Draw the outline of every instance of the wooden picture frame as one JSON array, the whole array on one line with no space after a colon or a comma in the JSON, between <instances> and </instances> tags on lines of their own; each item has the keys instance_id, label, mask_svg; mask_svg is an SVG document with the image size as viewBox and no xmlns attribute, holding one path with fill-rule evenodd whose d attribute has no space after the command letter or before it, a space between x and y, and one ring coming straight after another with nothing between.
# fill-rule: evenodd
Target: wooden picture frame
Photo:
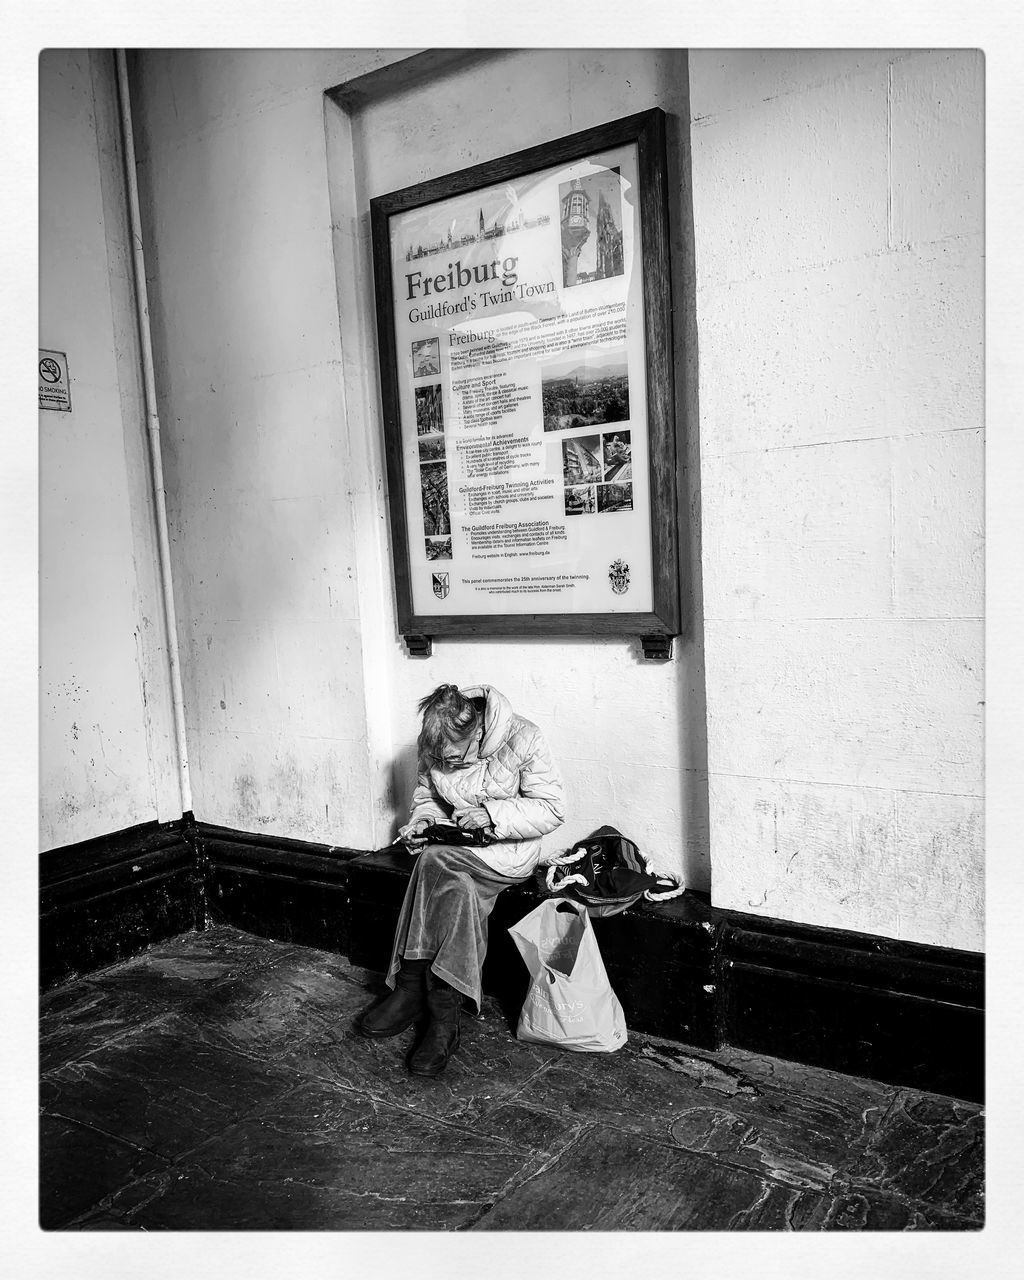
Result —
<instances>
[{"instance_id":1,"label":"wooden picture frame","mask_svg":"<svg viewBox=\"0 0 1024 1280\"><path fill-rule=\"evenodd\" d=\"M384 438L399 631L412 654L428 654L434 637L639 635L645 657L667 658L680 627L675 408L664 112L653 109L370 200Z\"/></svg>"}]
</instances>

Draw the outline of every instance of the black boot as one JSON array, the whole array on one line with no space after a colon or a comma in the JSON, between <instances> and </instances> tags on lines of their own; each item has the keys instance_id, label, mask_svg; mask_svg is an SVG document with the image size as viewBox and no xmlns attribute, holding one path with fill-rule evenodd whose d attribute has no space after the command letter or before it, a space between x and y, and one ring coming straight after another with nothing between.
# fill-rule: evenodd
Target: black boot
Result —
<instances>
[{"instance_id":1,"label":"black boot","mask_svg":"<svg viewBox=\"0 0 1024 1280\"><path fill-rule=\"evenodd\" d=\"M403 958L396 979L396 987L387 998L360 1017L357 1026L363 1035L378 1038L392 1037L404 1031L424 1014L426 1007L425 979L429 966L429 960L407 960Z\"/></svg>"},{"instance_id":2,"label":"black boot","mask_svg":"<svg viewBox=\"0 0 1024 1280\"><path fill-rule=\"evenodd\" d=\"M460 1039L460 1015L463 998L462 994L428 970L427 977L427 1004L430 1014L430 1021L424 1038L410 1059L409 1068L412 1073L423 1076L434 1077L441 1073L458 1047Z\"/></svg>"}]
</instances>

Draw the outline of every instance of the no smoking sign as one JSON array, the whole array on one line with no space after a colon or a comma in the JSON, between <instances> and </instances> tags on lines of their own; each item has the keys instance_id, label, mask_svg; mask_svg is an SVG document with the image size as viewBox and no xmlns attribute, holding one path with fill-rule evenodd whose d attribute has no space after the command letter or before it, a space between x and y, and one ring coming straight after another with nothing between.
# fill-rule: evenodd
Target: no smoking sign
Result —
<instances>
[{"instance_id":1,"label":"no smoking sign","mask_svg":"<svg viewBox=\"0 0 1024 1280\"><path fill-rule=\"evenodd\" d=\"M39 349L38 373L39 409L71 412L70 388L66 353L58 351Z\"/></svg>"}]
</instances>

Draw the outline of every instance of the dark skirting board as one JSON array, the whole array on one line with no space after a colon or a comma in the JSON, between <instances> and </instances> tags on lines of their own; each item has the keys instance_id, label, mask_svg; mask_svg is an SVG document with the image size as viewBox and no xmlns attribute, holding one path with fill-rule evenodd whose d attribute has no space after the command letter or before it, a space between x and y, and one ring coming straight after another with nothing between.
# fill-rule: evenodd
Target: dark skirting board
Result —
<instances>
[{"instance_id":1,"label":"dark skirting board","mask_svg":"<svg viewBox=\"0 0 1024 1280\"><path fill-rule=\"evenodd\" d=\"M44 990L71 977L101 968L139 953L153 943L202 926L202 883L195 852L191 814L182 819L164 824L153 822L81 843L43 852L40 856L40 918L39 947L40 985Z\"/></svg>"}]
</instances>

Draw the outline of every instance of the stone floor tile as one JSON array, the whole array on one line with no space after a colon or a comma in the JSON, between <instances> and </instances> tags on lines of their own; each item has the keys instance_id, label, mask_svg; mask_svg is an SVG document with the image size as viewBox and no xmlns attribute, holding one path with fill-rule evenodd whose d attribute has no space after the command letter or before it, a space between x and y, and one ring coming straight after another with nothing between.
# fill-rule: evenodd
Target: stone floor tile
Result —
<instances>
[{"instance_id":1,"label":"stone floor tile","mask_svg":"<svg viewBox=\"0 0 1024 1280\"><path fill-rule=\"evenodd\" d=\"M219 986L179 1009L167 1026L180 1036L240 1051L261 1061L273 1060L304 1039L350 1021L371 998L343 959L320 952L303 950L278 955L273 964Z\"/></svg>"},{"instance_id":2,"label":"stone floor tile","mask_svg":"<svg viewBox=\"0 0 1024 1280\"><path fill-rule=\"evenodd\" d=\"M514 1101L499 1106L472 1120L474 1132L485 1134L519 1150L530 1151L543 1155L554 1155L576 1137L584 1126L570 1119L531 1109Z\"/></svg>"},{"instance_id":3,"label":"stone floor tile","mask_svg":"<svg viewBox=\"0 0 1024 1280\"><path fill-rule=\"evenodd\" d=\"M98 1213L75 1223L75 1229L79 1231L137 1231L143 1229L129 1224L122 1219L109 1213Z\"/></svg>"},{"instance_id":4,"label":"stone floor tile","mask_svg":"<svg viewBox=\"0 0 1024 1280\"><path fill-rule=\"evenodd\" d=\"M216 967L226 964L230 972L239 973L275 963L279 958L306 949L296 948L294 944L255 935L225 924L212 924L207 929L181 934L153 945L144 955L154 961L176 960L191 967L206 966L211 976Z\"/></svg>"},{"instance_id":5,"label":"stone floor tile","mask_svg":"<svg viewBox=\"0 0 1024 1280\"><path fill-rule=\"evenodd\" d=\"M41 1000L39 1030L39 1064L41 1072L47 1072L74 1060L111 1041L136 1032L142 1027L164 1016L167 1008L130 989L98 987L86 982L76 982L49 993Z\"/></svg>"},{"instance_id":6,"label":"stone floor tile","mask_svg":"<svg viewBox=\"0 0 1024 1280\"><path fill-rule=\"evenodd\" d=\"M153 1229L280 1230L453 1230L475 1220L532 1158L488 1137L401 1110L322 1083L311 1082L224 1132L177 1165L140 1180L113 1199L108 1209L132 1225Z\"/></svg>"},{"instance_id":7,"label":"stone floor tile","mask_svg":"<svg viewBox=\"0 0 1024 1280\"><path fill-rule=\"evenodd\" d=\"M76 1122L44 1113L40 1118L40 1224L44 1230L58 1229L97 1206L107 1197L134 1180L166 1167L167 1162L159 1156Z\"/></svg>"},{"instance_id":8,"label":"stone floor tile","mask_svg":"<svg viewBox=\"0 0 1024 1280\"><path fill-rule=\"evenodd\" d=\"M430 1080L410 1074L407 1063L420 1034L416 1028L389 1039L370 1039L357 1032L353 1015L318 1028L289 1048L277 1062L300 1073L364 1092L370 1096L438 1118L459 1119L468 1124L498 1106L525 1085L536 1072L558 1056L557 1052L517 1042L500 1016L487 1009L482 1020L463 1018L460 1046L441 1076Z\"/></svg>"},{"instance_id":9,"label":"stone floor tile","mask_svg":"<svg viewBox=\"0 0 1024 1280\"><path fill-rule=\"evenodd\" d=\"M982 1225L980 1221L941 1212L930 1206L905 1200L893 1194L870 1187L858 1186L832 1198L821 1229L829 1231L953 1231L980 1230Z\"/></svg>"},{"instance_id":10,"label":"stone floor tile","mask_svg":"<svg viewBox=\"0 0 1024 1280\"><path fill-rule=\"evenodd\" d=\"M212 987L275 964L281 959L297 953L290 945L256 937L224 926L217 926L208 930L183 934L154 945L141 954L89 976L87 980L92 985L136 993L166 1008L173 1008L201 996Z\"/></svg>"},{"instance_id":11,"label":"stone floor tile","mask_svg":"<svg viewBox=\"0 0 1024 1280\"><path fill-rule=\"evenodd\" d=\"M241 1116L293 1088L297 1082L292 1075L229 1050L178 1037L157 1023L42 1077L39 1102L44 1111L100 1129L130 1143L172 1159L197 1146Z\"/></svg>"},{"instance_id":12,"label":"stone floor tile","mask_svg":"<svg viewBox=\"0 0 1024 1280\"><path fill-rule=\"evenodd\" d=\"M40 1002L40 1070L44 1072L71 1061L107 1042L185 1005L238 976L272 965L295 949L223 926L206 931L187 933L153 946L143 953L45 993Z\"/></svg>"},{"instance_id":13,"label":"stone floor tile","mask_svg":"<svg viewBox=\"0 0 1024 1280\"><path fill-rule=\"evenodd\" d=\"M615 1055L566 1055L530 1082L518 1098L522 1103L653 1137L695 1152L727 1158L730 1162L797 1188L826 1188L837 1174L847 1170L866 1147L893 1093L885 1087L830 1073L816 1073L799 1090L782 1086L766 1076L752 1078L709 1055L636 1037Z\"/></svg>"},{"instance_id":14,"label":"stone floor tile","mask_svg":"<svg viewBox=\"0 0 1024 1280\"><path fill-rule=\"evenodd\" d=\"M934 1095L901 1091L871 1144L851 1172L857 1180L964 1218L981 1221L984 1215L984 1110L979 1105Z\"/></svg>"},{"instance_id":15,"label":"stone floor tile","mask_svg":"<svg viewBox=\"0 0 1024 1280\"><path fill-rule=\"evenodd\" d=\"M818 1230L827 1204L822 1193L778 1186L749 1171L733 1169L702 1156L653 1142L637 1134L599 1128L591 1129L547 1166L507 1193L471 1227L473 1231L762 1230Z\"/></svg>"}]
</instances>

